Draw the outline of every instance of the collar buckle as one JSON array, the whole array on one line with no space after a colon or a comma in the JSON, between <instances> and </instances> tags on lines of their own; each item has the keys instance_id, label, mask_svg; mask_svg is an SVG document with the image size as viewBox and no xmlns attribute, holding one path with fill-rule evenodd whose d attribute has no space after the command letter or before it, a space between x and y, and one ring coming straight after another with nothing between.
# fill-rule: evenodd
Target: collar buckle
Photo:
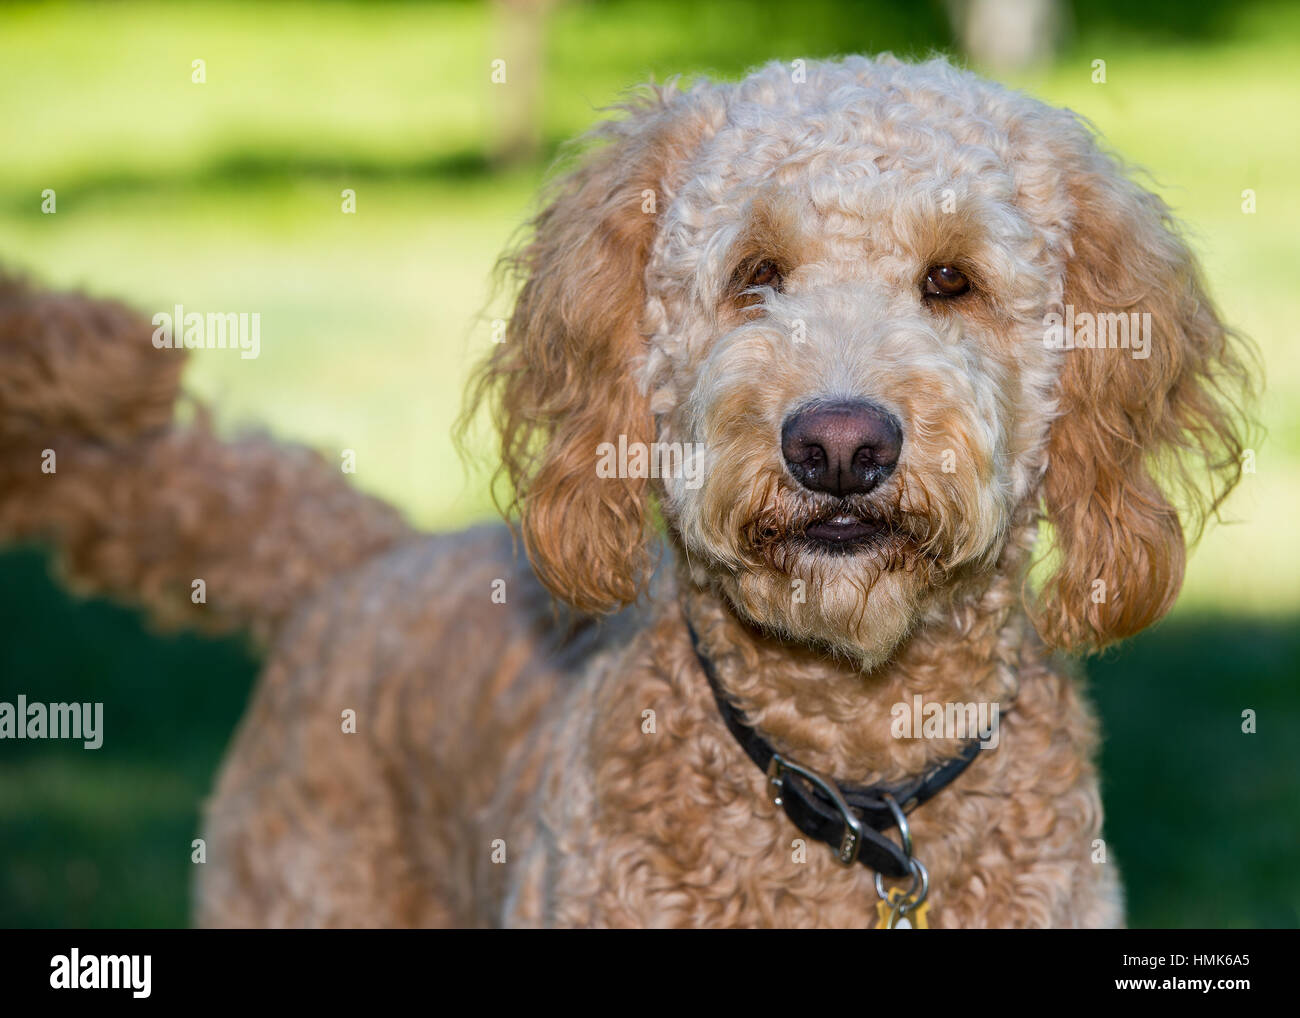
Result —
<instances>
[{"instance_id":1,"label":"collar buckle","mask_svg":"<svg viewBox=\"0 0 1300 1018\"><path fill-rule=\"evenodd\" d=\"M839 847L835 854L836 861L846 868L852 866L857 860L863 838L863 822L851 809L834 780L812 769L785 758L778 751L773 753L767 769L768 790L774 804L779 807L784 806L785 778L787 772L791 772L807 780L821 791L833 804L840 815L844 828Z\"/></svg>"}]
</instances>

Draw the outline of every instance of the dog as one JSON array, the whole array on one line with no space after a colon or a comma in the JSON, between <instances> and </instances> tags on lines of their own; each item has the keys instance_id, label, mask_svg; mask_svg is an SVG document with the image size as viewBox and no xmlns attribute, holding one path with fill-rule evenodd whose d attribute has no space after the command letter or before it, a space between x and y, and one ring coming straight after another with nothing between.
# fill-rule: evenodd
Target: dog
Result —
<instances>
[{"instance_id":1,"label":"dog","mask_svg":"<svg viewBox=\"0 0 1300 1018\"><path fill-rule=\"evenodd\" d=\"M266 668L206 808L195 920L208 926L841 927L1111 927L1124 924L1122 882L1102 836L1095 717L1065 656L1098 650L1152 625L1174 604L1189 546L1238 480L1252 378L1248 342L1221 323L1173 217L1077 117L936 59L913 65L887 56L764 67L739 82L651 85L597 127L550 188L524 245L505 261L521 282L506 334L472 380L465 422L487 411L498 431L509 521L454 535L422 536L318 454L258 436L218 439L201 407L185 425L174 419L183 353L153 347L148 323L123 306L6 282L0 289L0 536L53 541L71 584L139 604L159 623L251 632L266 650Z\"/></svg>"}]
</instances>

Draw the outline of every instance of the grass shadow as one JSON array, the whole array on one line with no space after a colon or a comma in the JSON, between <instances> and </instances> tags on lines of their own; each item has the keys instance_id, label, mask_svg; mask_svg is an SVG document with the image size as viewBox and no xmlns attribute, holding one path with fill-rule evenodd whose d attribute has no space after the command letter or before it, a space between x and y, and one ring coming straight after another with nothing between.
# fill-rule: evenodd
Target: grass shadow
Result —
<instances>
[{"instance_id":1,"label":"grass shadow","mask_svg":"<svg viewBox=\"0 0 1300 1018\"><path fill-rule=\"evenodd\" d=\"M1300 924L1300 625L1294 618L1271 621L1214 616L1174 618L1088 665L1093 696L1101 711L1104 741L1101 764L1107 840L1125 880L1131 925L1154 927L1295 927ZM1254 711L1256 733L1243 732L1243 711Z\"/></svg>"}]
</instances>

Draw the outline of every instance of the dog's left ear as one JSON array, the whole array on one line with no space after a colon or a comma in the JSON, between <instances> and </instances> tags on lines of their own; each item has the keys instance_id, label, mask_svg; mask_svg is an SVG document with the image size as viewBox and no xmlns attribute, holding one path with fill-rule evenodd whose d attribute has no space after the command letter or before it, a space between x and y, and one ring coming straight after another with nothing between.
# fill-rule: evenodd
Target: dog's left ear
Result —
<instances>
[{"instance_id":1,"label":"dog's left ear","mask_svg":"<svg viewBox=\"0 0 1300 1018\"><path fill-rule=\"evenodd\" d=\"M1051 132L1058 165L1066 167L1071 227L1063 304L1074 313L1076 347L1062 352L1058 415L1052 426L1041 498L1055 534L1055 547L1033 616L1047 643L1066 650L1094 650L1135 633L1162 617L1172 605L1183 580L1187 538L1193 539L1239 479L1246 424L1241 408L1251 389L1249 345L1223 326L1204 289L1197 265L1162 199L1134 183L1073 116L1065 113L1065 128ZM1129 327L1150 330L1130 336L1128 349L1088 342L1080 326L1086 313L1095 327L1102 315L1126 315Z\"/></svg>"},{"instance_id":2,"label":"dog's left ear","mask_svg":"<svg viewBox=\"0 0 1300 1018\"><path fill-rule=\"evenodd\" d=\"M481 368L472 389L467 416L481 403L489 403L500 435L502 468L513 490L509 508L517 512L527 554L539 578L555 596L586 613L609 612L636 599L650 570L648 505L650 489L646 478L597 476L598 449L654 442L653 423L647 400L637 383L636 370L647 347L639 329L646 299L644 277L660 211L666 203L674 172L700 137L702 119L689 94L668 86L648 89L644 98L624 107L625 116L603 123L588 140L596 143L555 186L546 206L534 221L531 241L505 263L524 280L504 340Z\"/></svg>"}]
</instances>

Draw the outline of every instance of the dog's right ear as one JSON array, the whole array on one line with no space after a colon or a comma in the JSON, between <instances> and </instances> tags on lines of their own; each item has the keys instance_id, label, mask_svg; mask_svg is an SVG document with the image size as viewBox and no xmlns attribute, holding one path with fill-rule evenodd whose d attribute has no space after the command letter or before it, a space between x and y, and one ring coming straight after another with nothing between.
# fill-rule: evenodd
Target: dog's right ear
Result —
<instances>
[{"instance_id":1,"label":"dog's right ear","mask_svg":"<svg viewBox=\"0 0 1300 1018\"><path fill-rule=\"evenodd\" d=\"M598 144L581 157L577 167L558 180L523 249L503 261L524 281L503 341L481 367L472 385L465 424L481 402L489 404L500 435L501 470L512 487L506 514L517 511L527 553L539 578L555 596L587 613L604 613L636 600L649 573L648 482L643 478L597 477L598 447L605 443L652 443L655 434L648 404L636 381L635 368L646 347L639 326L645 303L644 272L672 174L698 139L700 117L691 115L689 95L665 86L625 108L627 116L603 124L589 137Z\"/></svg>"}]
</instances>

